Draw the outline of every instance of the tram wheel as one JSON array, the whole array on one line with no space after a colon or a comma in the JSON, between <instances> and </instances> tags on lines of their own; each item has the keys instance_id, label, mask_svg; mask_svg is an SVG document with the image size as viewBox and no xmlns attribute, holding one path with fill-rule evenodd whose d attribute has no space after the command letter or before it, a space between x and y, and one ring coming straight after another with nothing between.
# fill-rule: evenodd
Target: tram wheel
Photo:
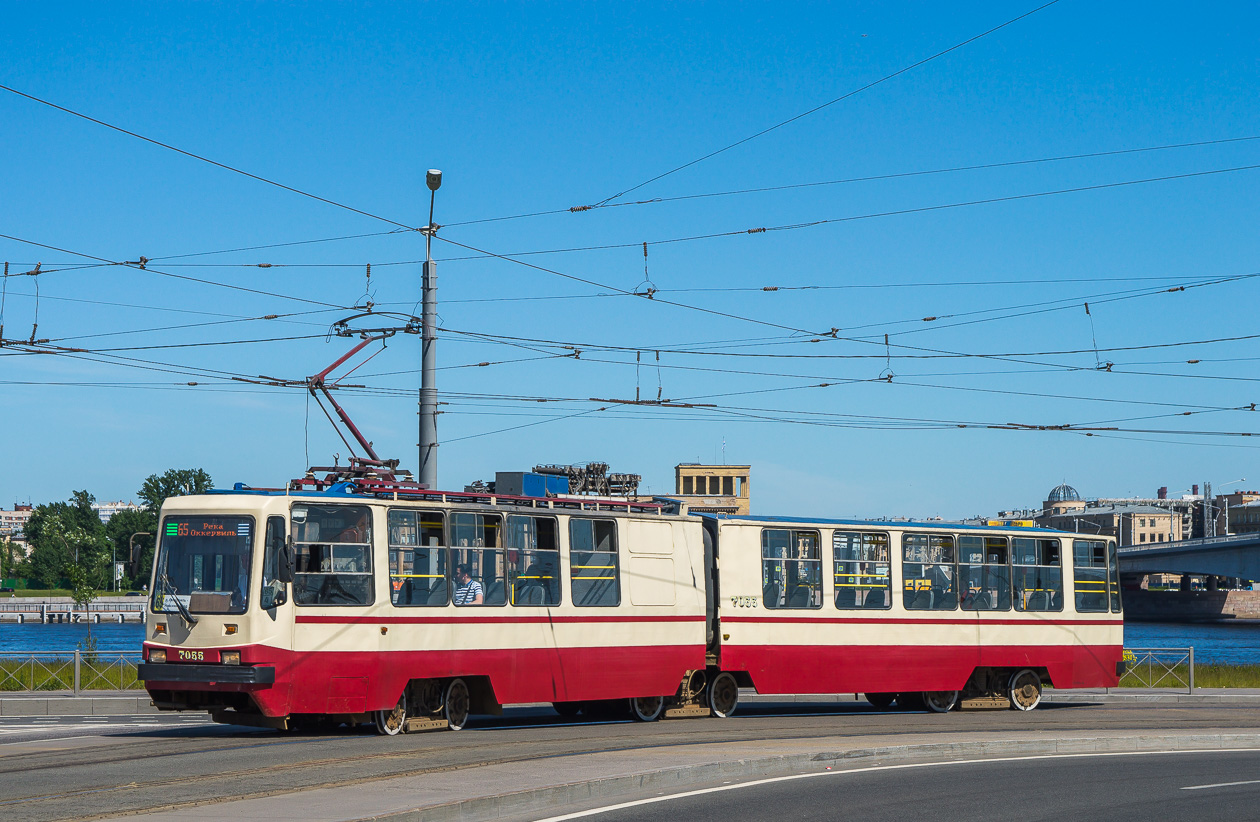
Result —
<instances>
[{"instance_id":1,"label":"tram wheel","mask_svg":"<svg viewBox=\"0 0 1260 822\"><path fill-rule=\"evenodd\" d=\"M405 731L406 723L408 717L405 690L395 707L388 710L378 710L373 712L374 724L376 731L379 735L385 735L392 736L397 735Z\"/></svg>"},{"instance_id":2,"label":"tram wheel","mask_svg":"<svg viewBox=\"0 0 1260 822\"><path fill-rule=\"evenodd\" d=\"M656 721L663 715L665 708L665 697L649 697L631 698L630 703L631 712L635 721L649 722Z\"/></svg>"},{"instance_id":3,"label":"tram wheel","mask_svg":"<svg viewBox=\"0 0 1260 822\"><path fill-rule=\"evenodd\" d=\"M938 691L936 692L923 692L921 696L924 705L930 712L941 713L947 713L954 708L958 701L959 697L959 691Z\"/></svg>"},{"instance_id":4,"label":"tram wheel","mask_svg":"<svg viewBox=\"0 0 1260 822\"><path fill-rule=\"evenodd\" d=\"M1023 711L1031 711L1039 705L1042 697L1042 682L1037 672L1031 669L1023 669L1013 674L1008 683L1007 695L1013 709Z\"/></svg>"},{"instance_id":5,"label":"tram wheel","mask_svg":"<svg viewBox=\"0 0 1260 822\"><path fill-rule=\"evenodd\" d=\"M469 715L470 701L469 692L467 686L462 679L454 679L447 686L444 699L443 713L449 729L457 731L462 729L466 723Z\"/></svg>"},{"instance_id":6,"label":"tram wheel","mask_svg":"<svg viewBox=\"0 0 1260 822\"><path fill-rule=\"evenodd\" d=\"M574 718L584 711L582 702L570 702L555 702L551 704L553 708L559 716L568 719Z\"/></svg>"},{"instance_id":7,"label":"tram wheel","mask_svg":"<svg viewBox=\"0 0 1260 822\"><path fill-rule=\"evenodd\" d=\"M733 675L728 672L720 672L711 682L708 689L708 703L711 715L716 717L725 718L731 716L737 708L739 695L736 681Z\"/></svg>"},{"instance_id":8,"label":"tram wheel","mask_svg":"<svg viewBox=\"0 0 1260 822\"><path fill-rule=\"evenodd\" d=\"M896 693L866 693L864 696L868 703L880 710L887 710L892 706L897 697Z\"/></svg>"}]
</instances>

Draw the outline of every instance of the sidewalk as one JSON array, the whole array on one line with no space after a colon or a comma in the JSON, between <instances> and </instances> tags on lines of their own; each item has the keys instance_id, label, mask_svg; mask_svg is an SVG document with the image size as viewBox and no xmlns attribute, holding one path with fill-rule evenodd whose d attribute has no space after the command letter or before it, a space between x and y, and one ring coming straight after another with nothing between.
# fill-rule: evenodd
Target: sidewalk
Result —
<instances>
[{"instance_id":1,"label":"sidewalk","mask_svg":"<svg viewBox=\"0 0 1260 822\"><path fill-rule=\"evenodd\" d=\"M431 822L550 815L574 805L593 807L617 801L670 793L728 781L915 762L1108 752L1115 753L1173 750L1260 749L1260 733L1225 731L1184 732L1064 732L1055 736L1015 732L897 735L895 745L887 744L888 736L845 736L791 740L716 743L566 756L408 776L137 814L132 817L152 822L184 822L222 819L309 822L349 822L363 819Z\"/></svg>"}]
</instances>

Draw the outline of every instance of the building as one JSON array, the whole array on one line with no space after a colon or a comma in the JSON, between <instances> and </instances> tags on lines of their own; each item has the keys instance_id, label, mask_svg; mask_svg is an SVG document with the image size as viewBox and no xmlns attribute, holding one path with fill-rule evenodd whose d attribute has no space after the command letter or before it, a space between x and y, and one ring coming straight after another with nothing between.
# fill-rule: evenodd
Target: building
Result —
<instances>
[{"instance_id":1,"label":"building","mask_svg":"<svg viewBox=\"0 0 1260 822\"><path fill-rule=\"evenodd\" d=\"M1216 534L1221 535L1260 532L1260 493L1253 491L1239 491L1215 497L1214 512L1216 523Z\"/></svg>"},{"instance_id":2,"label":"building","mask_svg":"<svg viewBox=\"0 0 1260 822\"><path fill-rule=\"evenodd\" d=\"M1221 509L1218 534L1243 534L1260 532L1260 496L1253 492L1240 492L1227 495L1219 501Z\"/></svg>"},{"instance_id":3,"label":"building","mask_svg":"<svg viewBox=\"0 0 1260 822\"><path fill-rule=\"evenodd\" d=\"M1180 540L1184 538L1183 518L1179 512L1155 505L1145 504L1145 500L1123 501L1083 501L1070 486L1062 485L1052 490L1041 516L1036 519L1038 525L1076 533L1105 535L1116 538L1119 545L1139 545Z\"/></svg>"},{"instance_id":4,"label":"building","mask_svg":"<svg viewBox=\"0 0 1260 822\"><path fill-rule=\"evenodd\" d=\"M115 501L113 502L104 502L92 504L92 507L97 513L103 523L107 523L113 515L125 510L139 510L141 506L139 506L130 501L125 502L121 501Z\"/></svg>"},{"instance_id":5,"label":"building","mask_svg":"<svg viewBox=\"0 0 1260 822\"><path fill-rule=\"evenodd\" d=\"M723 513L748 515L750 511L749 465L705 465L694 463L684 463L675 466L675 495L688 504L691 511L702 513Z\"/></svg>"},{"instance_id":6,"label":"building","mask_svg":"<svg viewBox=\"0 0 1260 822\"><path fill-rule=\"evenodd\" d=\"M0 536L13 536L22 534L27 521L33 513L33 506L29 504L15 504L14 510L0 510Z\"/></svg>"},{"instance_id":7,"label":"building","mask_svg":"<svg viewBox=\"0 0 1260 822\"><path fill-rule=\"evenodd\" d=\"M1043 505L1042 516L1057 516L1069 511L1080 510L1086 508L1086 502L1072 486L1063 483L1052 489Z\"/></svg>"}]
</instances>

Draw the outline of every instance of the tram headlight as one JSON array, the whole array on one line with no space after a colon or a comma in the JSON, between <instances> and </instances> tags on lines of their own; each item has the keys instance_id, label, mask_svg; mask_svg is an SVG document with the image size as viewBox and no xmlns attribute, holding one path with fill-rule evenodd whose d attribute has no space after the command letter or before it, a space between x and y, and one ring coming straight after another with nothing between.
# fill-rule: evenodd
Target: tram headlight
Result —
<instances>
[{"instance_id":1,"label":"tram headlight","mask_svg":"<svg viewBox=\"0 0 1260 822\"><path fill-rule=\"evenodd\" d=\"M241 660L240 651L222 651L220 658L222 664L231 665L239 665Z\"/></svg>"},{"instance_id":2,"label":"tram headlight","mask_svg":"<svg viewBox=\"0 0 1260 822\"><path fill-rule=\"evenodd\" d=\"M165 649L151 649L149 653L148 659L150 663L165 663L167 660L167 655Z\"/></svg>"}]
</instances>

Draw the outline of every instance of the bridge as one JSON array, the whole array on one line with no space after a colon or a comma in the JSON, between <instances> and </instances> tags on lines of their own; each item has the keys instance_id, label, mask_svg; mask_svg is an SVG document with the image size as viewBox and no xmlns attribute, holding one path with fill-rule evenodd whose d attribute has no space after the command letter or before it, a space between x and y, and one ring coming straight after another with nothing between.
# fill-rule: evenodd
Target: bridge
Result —
<instances>
[{"instance_id":1,"label":"bridge","mask_svg":"<svg viewBox=\"0 0 1260 822\"><path fill-rule=\"evenodd\" d=\"M1128 574L1171 573L1209 575L1254 580L1260 580L1260 533L1223 536L1135 546L1127 546L1118 548L1118 557L1121 573Z\"/></svg>"}]
</instances>

